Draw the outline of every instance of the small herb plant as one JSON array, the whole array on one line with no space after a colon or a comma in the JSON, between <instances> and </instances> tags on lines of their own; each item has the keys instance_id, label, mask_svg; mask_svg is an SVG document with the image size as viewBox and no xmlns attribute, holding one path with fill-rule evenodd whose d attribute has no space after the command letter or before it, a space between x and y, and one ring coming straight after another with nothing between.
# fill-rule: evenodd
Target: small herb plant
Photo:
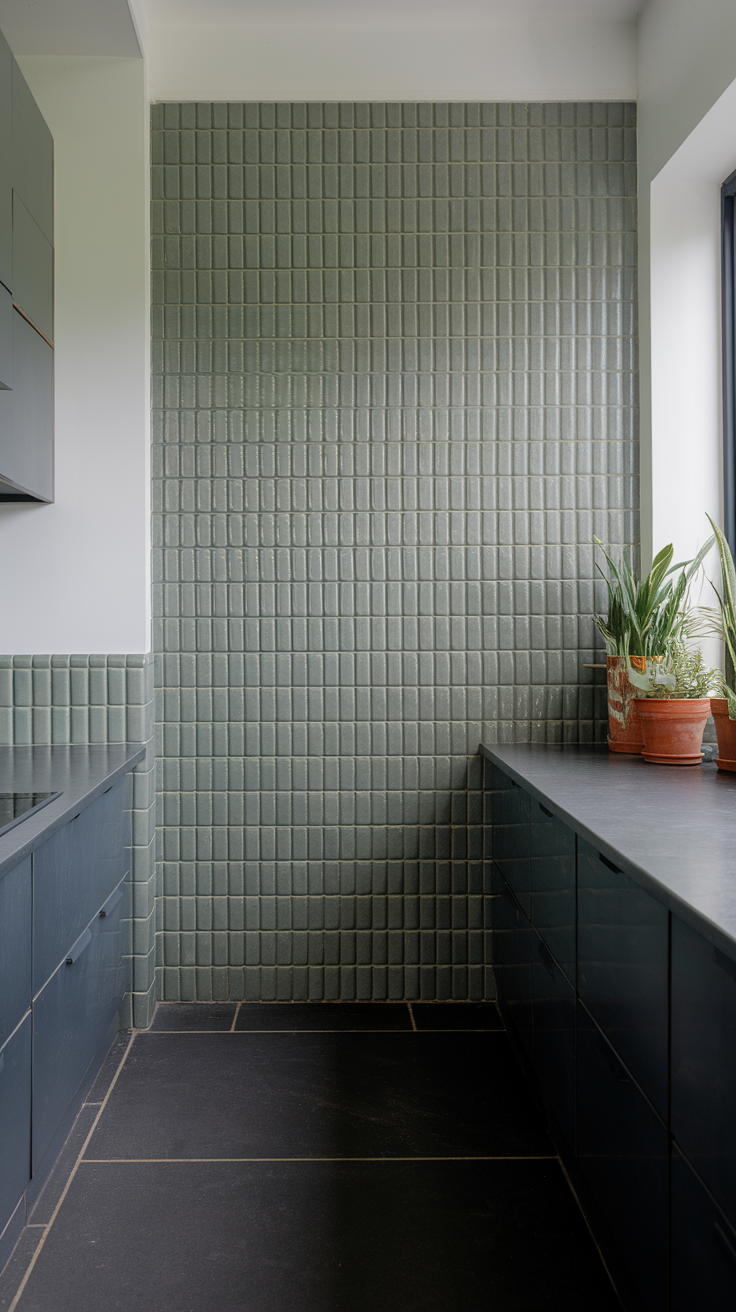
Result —
<instances>
[{"instance_id":1,"label":"small herb plant","mask_svg":"<svg viewBox=\"0 0 736 1312\"><path fill-rule=\"evenodd\" d=\"M608 614L605 620L596 614L594 620L603 637L608 655L643 658L664 657L693 632L693 621L688 605L689 586L713 543L712 536L692 560L675 565L670 564L674 553L672 544L662 549L655 558L649 572L643 581L637 581L629 553L625 552L618 567L599 542L607 563L608 576L598 567L606 583L608 594Z\"/></svg>"},{"instance_id":2,"label":"small herb plant","mask_svg":"<svg viewBox=\"0 0 736 1312\"><path fill-rule=\"evenodd\" d=\"M708 697L713 689L720 689L724 679L719 671L706 667L701 651L687 648L681 641L671 647L668 657L660 663L648 661L645 673L640 673L630 667L628 673L631 683L650 698L663 699L696 699Z\"/></svg>"}]
</instances>

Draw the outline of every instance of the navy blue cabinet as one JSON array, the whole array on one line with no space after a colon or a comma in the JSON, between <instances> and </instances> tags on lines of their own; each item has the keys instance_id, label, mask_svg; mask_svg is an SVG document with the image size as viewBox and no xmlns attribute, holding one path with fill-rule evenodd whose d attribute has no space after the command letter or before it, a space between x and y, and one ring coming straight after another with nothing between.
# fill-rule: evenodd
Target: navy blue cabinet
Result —
<instances>
[{"instance_id":1,"label":"navy blue cabinet","mask_svg":"<svg viewBox=\"0 0 736 1312\"><path fill-rule=\"evenodd\" d=\"M668 911L583 839L578 839L578 982L579 996L662 1117L667 1115L668 1056Z\"/></svg>"},{"instance_id":2,"label":"navy blue cabinet","mask_svg":"<svg viewBox=\"0 0 736 1312\"><path fill-rule=\"evenodd\" d=\"M17 1207L30 1178L31 1150L31 1014L29 1012L0 1049L0 1235Z\"/></svg>"},{"instance_id":3,"label":"navy blue cabinet","mask_svg":"<svg viewBox=\"0 0 736 1312\"><path fill-rule=\"evenodd\" d=\"M500 872L494 867L493 876L494 908L493 941L494 966L499 1004L506 1022L512 1025L522 1043L527 1055L531 1060L533 1045L533 978L532 955L534 935L530 923Z\"/></svg>"},{"instance_id":4,"label":"navy blue cabinet","mask_svg":"<svg viewBox=\"0 0 736 1312\"><path fill-rule=\"evenodd\" d=\"M533 1065L549 1106L570 1150L575 1146L575 995L574 990L542 938L534 931L532 956L533 1028Z\"/></svg>"},{"instance_id":5,"label":"navy blue cabinet","mask_svg":"<svg viewBox=\"0 0 736 1312\"><path fill-rule=\"evenodd\" d=\"M4 1043L30 1006L31 1000L31 859L27 858L0 878L0 924L3 936L2 965L2 985L0 989L0 1044Z\"/></svg>"},{"instance_id":6,"label":"navy blue cabinet","mask_svg":"<svg viewBox=\"0 0 736 1312\"><path fill-rule=\"evenodd\" d=\"M667 1296L668 1145L666 1128L609 1043L584 1008L578 1007L578 1163L615 1244L621 1265L628 1271L633 1286L647 1312L665 1312Z\"/></svg>"},{"instance_id":7,"label":"navy blue cabinet","mask_svg":"<svg viewBox=\"0 0 736 1312\"><path fill-rule=\"evenodd\" d=\"M575 983L576 937L576 848L574 832L542 804L530 798L530 850L532 923L571 984Z\"/></svg>"},{"instance_id":8,"label":"navy blue cabinet","mask_svg":"<svg viewBox=\"0 0 736 1312\"><path fill-rule=\"evenodd\" d=\"M672 1058L671 1121L674 1138L736 1227L736 1005L736 963L676 917L672 917Z\"/></svg>"},{"instance_id":9,"label":"navy blue cabinet","mask_svg":"<svg viewBox=\"0 0 736 1312\"><path fill-rule=\"evenodd\" d=\"M674 1147L672 1156L671 1188L672 1241L671 1312L690 1312L697 1307L711 1312L732 1312L736 1304L736 1233L683 1156Z\"/></svg>"}]
</instances>

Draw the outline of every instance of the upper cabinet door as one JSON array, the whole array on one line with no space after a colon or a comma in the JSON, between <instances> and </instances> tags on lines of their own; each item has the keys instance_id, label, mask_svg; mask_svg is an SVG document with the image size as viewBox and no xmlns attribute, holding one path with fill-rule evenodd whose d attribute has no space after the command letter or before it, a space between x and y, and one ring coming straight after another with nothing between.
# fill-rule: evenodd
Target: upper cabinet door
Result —
<instances>
[{"instance_id":1,"label":"upper cabinet door","mask_svg":"<svg viewBox=\"0 0 736 1312\"><path fill-rule=\"evenodd\" d=\"M53 247L16 192L13 196L13 298L16 305L49 340L53 342Z\"/></svg>"},{"instance_id":2,"label":"upper cabinet door","mask_svg":"<svg viewBox=\"0 0 736 1312\"><path fill-rule=\"evenodd\" d=\"M11 50L0 32L0 281L8 290L12 290L11 282L12 276L12 70L13 60Z\"/></svg>"},{"instance_id":3,"label":"upper cabinet door","mask_svg":"<svg viewBox=\"0 0 736 1312\"><path fill-rule=\"evenodd\" d=\"M43 117L17 64L13 60L12 81L12 187L52 247L54 238L53 217L53 139Z\"/></svg>"}]
</instances>

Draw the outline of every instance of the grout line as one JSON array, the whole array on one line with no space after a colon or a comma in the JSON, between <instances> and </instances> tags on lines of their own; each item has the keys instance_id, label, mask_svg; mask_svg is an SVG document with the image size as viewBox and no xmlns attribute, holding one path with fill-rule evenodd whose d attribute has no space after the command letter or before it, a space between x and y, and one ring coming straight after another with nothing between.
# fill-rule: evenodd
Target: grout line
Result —
<instances>
[{"instance_id":1,"label":"grout line","mask_svg":"<svg viewBox=\"0 0 736 1312\"><path fill-rule=\"evenodd\" d=\"M411 1002L407 1000L407 1007L408 1009L412 1027L412 1029L416 1034L417 1030L417 1027L415 1019Z\"/></svg>"},{"instance_id":2,"label":"grout line","mask_svg":"<svg viewBox=\"0 0 736 1312\"><path fill-rule=\"evenodd\" d=\"M123 1057L102 1102L99 1106L99 1110L81 1148L59 1199L26 1271L18 1289L9 1307L7 1312L15 1312L35 1265L79 1167L86 1149L97 1126L129 1054L137 1033L134 1029L131 1035Z\"/></svg>"},{"instance_id":3,"label":"grout line","mask_svg":"<svg viewBox=\"0 0 736 1312\"><path fill-rule=\"evenodd\" d=\"M236 1025L237 1021L242 1005L242 1001L239 1001L237 1005L236 1010L230 1032L234 1033L236 1029Z\"/></svg>"},{"instance_id":4,"label":"grout line","mask_svg":"<svg viewBox=\"0 0 736 1312\"><path fill-rule=\"evenodd\" d=\"M552 1154L544 1155L512 1156L506 1155L484 1156L443 1156L351 1157L347 1156L339 1157L302 1156L296 1157L246 1157L224 1158L216 1157L198 1158L117 1158L101 1159L85 1158L78 1164L107 1164L118 1165L141 1164L219 1164L297 1163L358 1162L364 1163L421 1162L476 1162L531 1161L558 1161L557 1155Z\"/></svg>"}]
</instances>

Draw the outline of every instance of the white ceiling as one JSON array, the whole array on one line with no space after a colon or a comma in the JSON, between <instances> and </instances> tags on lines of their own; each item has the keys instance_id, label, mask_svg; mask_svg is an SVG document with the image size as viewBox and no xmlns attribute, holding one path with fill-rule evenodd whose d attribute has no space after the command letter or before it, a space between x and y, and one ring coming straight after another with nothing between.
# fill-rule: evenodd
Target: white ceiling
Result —
<instances>
[{"instance_id":1,"label":"white ceiling","mask_svg":"<svg viewBox=\"0 0 736 1312\"><path fill-rule=\"evenodd\" d=\"M140 56L139 47L127 0L0 0L0 28L16 56L35 55L97 55Z\"/></svg>"},{"instance_id":2,"label":"white ceiling","mask_svg":"<svg viewBox=\"0 0 736 1312\"><path fill-rule=\"evenodd\" d=\"M170 23L231 23L252 22L267 23L354 22L365 24L379 22L412 23L456 23L507 20L584 18L609 21L630 21L636 18L644 0L145 0L150 22L158 26Z\"/></svg>"}]
</instances>

